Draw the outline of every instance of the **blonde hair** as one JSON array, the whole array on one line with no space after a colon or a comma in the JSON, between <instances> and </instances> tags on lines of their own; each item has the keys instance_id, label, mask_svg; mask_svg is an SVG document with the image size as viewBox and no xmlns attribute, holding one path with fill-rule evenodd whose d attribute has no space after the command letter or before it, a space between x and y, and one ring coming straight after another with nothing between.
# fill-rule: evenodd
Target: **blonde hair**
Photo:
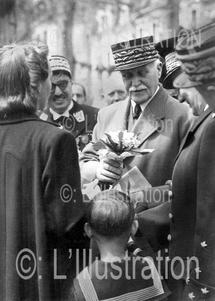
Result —
<instances>
[{"instance_id":1,"label":"blonde hair","mask_svg":"<svg viewBox=\"0 0 215 301\"><path fill-rule=\"evenodd\" d=\"M47 60L48 48L45 44L32 42L32 43L6 45L0 49L0 110L12 106L21 105L33 112L36 110L36 105L39 95L39 89L40 83L48 78L49 73L48 58Z\"/></svg>"}]
</instances>

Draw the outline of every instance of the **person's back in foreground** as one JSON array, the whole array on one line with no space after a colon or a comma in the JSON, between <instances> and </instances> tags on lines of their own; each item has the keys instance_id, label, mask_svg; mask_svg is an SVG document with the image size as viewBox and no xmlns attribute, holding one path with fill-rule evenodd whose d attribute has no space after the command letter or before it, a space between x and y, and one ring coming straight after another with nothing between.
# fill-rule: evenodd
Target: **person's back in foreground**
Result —
<instances>
[{"instance_id":1,"label":"person's back in foreground","mask_svg":"<svg viewBox=\"0 0 215 301\"><path fill-rule=\"evenodd\" d=\"M130 236L135 234L139 223L134 218L134 208L128 197L124 193L114 190L107 190L98 194L89 205L87 216L87 222L85 225L85 231L90 238L94 238L98 246L100 253L100 259L97 259L87 267L85 267L77 276L74 281L68 300L80 301L89 300L93 301L100 300L125 300L129 301L142 300L164 300L167 296L167 292L165 292L158 273L154 265L153 260L149 257L136 257L127 253L126 249L127 243Z\"/></svg>"},{"instance_id":2,"label":"person's back in foreground","mask_svg":"<svg viewBox=\"0 0 215 301\"><path fill-rule=\"evenodd\" d=\"M69 133L50 123L40 120L36 114L36 110L44 108L50 89L49 68L47 56L48 52L47 46L32 43L20 45L13 44L0 48L0 175L0 301L48 301L59 300L62 283L58 277L66 272L67 267L64 261L64 254L68 257L65 243L68 235L70 236L70 247L73 243L72 230L83 214L82 200L80 186L80 176L76 143L74 137Z\"/></svg>"}]
</instances>

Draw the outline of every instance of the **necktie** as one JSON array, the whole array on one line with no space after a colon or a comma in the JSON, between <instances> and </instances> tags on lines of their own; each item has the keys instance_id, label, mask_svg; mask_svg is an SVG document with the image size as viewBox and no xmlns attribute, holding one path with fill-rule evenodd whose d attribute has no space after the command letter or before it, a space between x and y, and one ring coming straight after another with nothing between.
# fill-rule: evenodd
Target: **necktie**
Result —
<instances>
[{"instance_id":1,"label":"necktie","mask_svg":"<svg viewBox=\"0 0 215 301\"><path fill-rule=\"evenodd\" d=\"M55 120L56 123L57 121L57 123L62 125L63 122L64 124L64 120L68 117L62 116L61 116Z\"/></svg>"},{"instance_id":2,"label":"necktie","mask_svg":"<svg viewBox=\"0 0 215 301\"><path fill-rule=\"evenodd\" d=\"M134 110L133 118L136 119L138 119L140 115L142 110L141 111L141 106L138 104L136 104Z\"/></svg>"}]
</instances>

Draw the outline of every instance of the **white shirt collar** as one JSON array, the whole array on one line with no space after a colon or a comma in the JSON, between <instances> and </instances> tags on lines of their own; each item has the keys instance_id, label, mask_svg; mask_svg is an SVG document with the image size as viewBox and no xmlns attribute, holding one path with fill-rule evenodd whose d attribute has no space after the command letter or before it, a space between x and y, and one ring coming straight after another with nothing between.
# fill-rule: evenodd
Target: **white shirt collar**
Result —
<instances>
[{"instance_id":1,"label":"white shirt collar","mask_svg":"<svg viewBox=\"0 0 215 301\"><path fill-rule=\"evenodd\" d=\"M147 102L140 104L140 106L143 113L146 107L151 101L157 93L160 87L161 86L158 86L155 92L152 96ZM131 99L132 112L134 113L134 110L136 103Z\"/></svg>"},{"instance_id":2,"label":"white shirt collar","mask_svg":"<svg viewBox=\"0 0 215 301\"><path fill-rule=\"evenodd\" d=\"M65 113L60 114L55 111L51 108L49 108L50 113L53 115L53 120L56 120L62 116L65 117L69 117L69 111L73 108L74 104L72 100L70 104L68 107L64 112Z\"/></svg>"}]
</instances>

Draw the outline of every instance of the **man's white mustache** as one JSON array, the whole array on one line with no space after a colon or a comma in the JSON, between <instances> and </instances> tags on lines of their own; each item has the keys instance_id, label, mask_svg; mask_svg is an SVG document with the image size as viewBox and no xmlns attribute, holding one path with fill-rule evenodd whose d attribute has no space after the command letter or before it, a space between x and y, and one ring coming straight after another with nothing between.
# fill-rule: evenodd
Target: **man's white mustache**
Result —
<instances>
[{"instance_id":1,"label":"man's white mustache","mask_svg":"<svg viewBox=\"0 0 215 301\"><path fill-rule=\"evenodd\" d=\"M207 90L210 91L215 91L215 85L211 85L207 87Z\"/></svg>"},{"instance_id":2,"label":"man's white mustache","mask_svg":"<svg viewBox=\"0 0 215 301\"><path fill-rule=\"evenodd\" d=\"M148 89L145 87L137 88L139 89L131 87L130 89L129 87L129 92L136 92L144 90Z\"/></svg>"}]
</instances>

